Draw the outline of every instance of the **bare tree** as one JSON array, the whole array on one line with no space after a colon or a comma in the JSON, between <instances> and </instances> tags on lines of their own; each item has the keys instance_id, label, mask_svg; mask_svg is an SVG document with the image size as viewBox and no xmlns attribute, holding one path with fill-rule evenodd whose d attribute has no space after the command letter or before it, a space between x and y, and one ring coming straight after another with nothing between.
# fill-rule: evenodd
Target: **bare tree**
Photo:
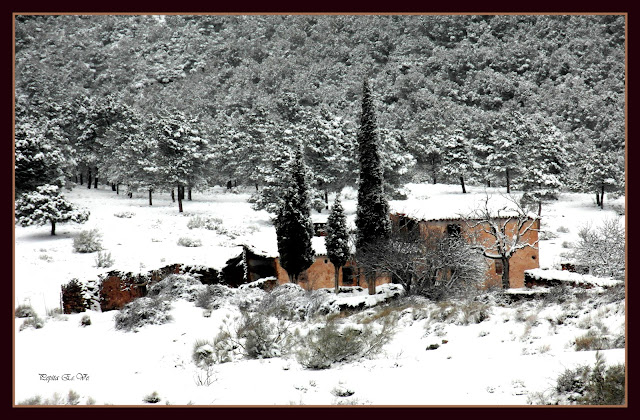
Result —
<instances>
[{"instance_id":1,"label":"bare tree","mask_svg":"<svg viewBox=\"0 0 640 420\"><path fill-rule=\"evenodd\" d=\"M577 263L588 268L590 274L600 276L610 276L619 279L623 279L625 271L625 226L619 218L606 218L600 226L594 227L589 224L582 227L578 234L579 240L571 255Z\"/></svg>"},{"instance_id":2,"label":"bare tree","mask_svg":"<svg viewBox=\"0 0 640 420\"><path fill-rule=\"evenodd\" d=\"M539 217L526 209L516 198L510 195L503 196L508 203L498 208L490 206L491 196L487 195L482 204L468 215L462 217L467 227L466 234L473 248L480 250L484 257L495 260L500 260L502 264L502 287L506 289L510 287L509 276L510 260L517 251L526 248L537 249L538 239L536 234L533 241L532 232L539 232Z\"/></svg>"},{"instance_id":3,"label":"bare tree","mask_svg":"<svg viewBox=\"0 0 640 420\"><path fill-rule=\"evenodd\" d=\"M481 254L475 250L459 236L452 236L438 230L427 228L422 232L417 228L412 230L394 229L389 239L367 246L358 262L365 273L376 273L391 276L392 281L402 284L407 294L420 294L436 300L469 289L477 289L485 280L486 266Z\"/></svg>"}]
</instances>

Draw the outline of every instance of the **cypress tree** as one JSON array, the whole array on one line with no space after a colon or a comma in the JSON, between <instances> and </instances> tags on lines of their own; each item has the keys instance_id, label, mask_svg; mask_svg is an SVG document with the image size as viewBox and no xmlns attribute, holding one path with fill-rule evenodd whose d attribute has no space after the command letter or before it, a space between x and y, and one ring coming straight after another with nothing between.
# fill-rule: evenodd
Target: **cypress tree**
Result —
<instances>
[{"instance_id":1,"label":"cypress tree","mask_svg":"<svg viewBox=\"0 0 640 420\"><path fill-rule=\"evenodd\" d=\"M339 289L339 273L341 269L346 263L349 257L349 252L348 235L346 223L346 219L342 205L339 196L337 196L331 210L328 220L327 227L327 234L325 240L328 258L334 266L335 270L335 292L338 293Z\"/></svg>"},{"instance_id":2,"label":"cypress tree","mask_svg":"<svg viewBox=\"0 0 640 420\"><path fill-rule=\"evenodd\" d=\"M308 193L308 187L305 177L305 169L301 152L299 148L290 166L290 177L289 184L284 193L283 201L278 209L275 221L278 249L280 257L280 264L287 272L291 282L297 283L299 274L310 267L314 260L314 253L311 242L313 235L313 227L310 216L310 209Z\"/></svg>"},{"instance_id":3,"label":"cypress tree","mask_svg":"<svg viewBox=\"0 0 640 420\"><path fill-rule=\"evenodd\" d=\"M378 150L378 135L372 97L368 82L364 80L363 91L361 122L358 137L360 172L356 221L357 232L356 239L356 248L358 253L366 252L366 246L373 246L376 242L386 239L390 236L391 226L389 215L389 206L383 191L383 174L380 157ZM367 280L370 295L375 293L375 273L367 273Z\"/></svg>"}]
</instances>

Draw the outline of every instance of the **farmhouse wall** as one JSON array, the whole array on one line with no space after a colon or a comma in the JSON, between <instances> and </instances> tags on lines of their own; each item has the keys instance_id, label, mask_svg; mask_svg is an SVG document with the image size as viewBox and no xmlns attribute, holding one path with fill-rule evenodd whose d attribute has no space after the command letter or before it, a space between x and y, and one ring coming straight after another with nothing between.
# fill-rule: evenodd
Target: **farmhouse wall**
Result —
<instances>
[{"instance_id":1,"label":"farmhouse wall","mask_svg":"<svg viewBox=\"0 0 640 420\"><path fill-rule=\"evenodd\" d=\"M476 236L481 241L491 243L496 240L493 236L483 231L481 226L473 228L467 226L465 222L459 219L447 219L445 220L439 220L419 221L419 226L421 235L426 236L429 230L441 233L446 233L451 225L458 225L462 237L469 241L472 236ZM521 288L525 286L524 277L524 271L530 269L539 268L539 250L530 247L526 247L517 251L510 260L510 265L509 276L511 288ZM497 260L486 258L487 268L487 279L485 282L485 287L501 287L501 275L499 269L501 262ZM522 240L532 244L538 240L538 230L529 230L522 238ZM508 223L507 227L507 231L513 231L517 225L515 220ZM397 224L399 221L399 215L392 215L392 220ZM534 228L539 230L540 221L536 220Z\"/></svg>"},{"instance_id":2,"label":"farmhouse wall","mask_svg":"<svg viewBox=\"0 0 640 420\"><path fill-rule=\"evenodd\" d=\"M335 269L333 265L326 255L317 255L312 265L303 273L299 277L298 285L307 290L315 290L321 288L333 288L335 280ZM352 261L349 261L345 267L346 269L340 270L339 277L339 286L360 286L364 288L368 287L366 280L364 275L358 275L358 269ZM287 272L279 263L279 258L275 259L278 283L280 285L290 282ZM376 285L378 285L391 282L389 277L379 277L376 281ZM345 282L344 273L350 269L352 273L351 280Z\"/></svg>"}]
</instances>

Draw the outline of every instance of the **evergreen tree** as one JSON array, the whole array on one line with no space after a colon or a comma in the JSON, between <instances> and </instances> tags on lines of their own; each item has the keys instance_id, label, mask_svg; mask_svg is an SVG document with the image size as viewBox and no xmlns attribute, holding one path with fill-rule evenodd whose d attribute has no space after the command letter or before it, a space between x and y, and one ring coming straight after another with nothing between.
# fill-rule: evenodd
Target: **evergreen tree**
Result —
<instances>
[{"instance_id":1,"label":"evergreen tree","mask_svg":"<svg viewBox=\"0 0 640 420\"><path fill-rule=\"evenodd\" d=\"M448 173L458 177L462 188L462 192L466 194L466 189L464 180L466 176L472 173L474 169L473 162L473 157L471 153L468 140L461 129L457 129L443 142L443 170Z\"/></svg>"},{"instance_id":2,"label":"evergreen tree","mask_svg":"<svg viewBox=\"0 0 640 420\"><path fill-rule=\"evenodd\" d=\"M289 184L284 193L282 203L278 210L274 223L276 229L278 249L280 257L280 264L287 272L291 282L296 283L300 274L312 265L314 258L314 253L311 241L313 234L313 226L310 216L309 197L302 152L299 148L290 166Z\"/></svg>"},{"instance_id":3,"label":"evergreen tree","mask_svg":"<svg viewBox=\"0 0 640 420\"><path fill-rule=\"evenodd\" d=\"M360 172L356 220L356 248L358 253L365 252L367 247L375 246L376 242L387 239L390 235L391 229L391 223L389 217L389 206L383 190L384 179L378 147L378 136L372 96L369 85L366 78L363 85L363 92L361 122L358 138ZM370 295L375 293L375 273L367 273L367 280Z\"/></svg>"},{"instance_id":4,"label":"evergreen tree","mask_svg":"<svg viewBox=\"0 0 640 420\"><path fill-rule=\"evenodd\" d=\"M328 258L334 266L335 270L335 292L338 293L339 289L339 272L348 260L350 253L348 239L348 234L345 214L338 194L337 195L327 222L327 234L325 240Z\"/></svg>"},{"instance_id":5,"label":"evergreen tree","mask_svg":"<svg viewBox=\"0 0 640 420\"><path fill-rule=\"evenodd\" d=\"M527 201L537 204L539 217L541 213L542 202L556 199L562 185L562 178L566 170L567 160L566 153L563 147L564 139L559 130L553 125L541 121L533 127L536 133L531 138L529 144L525 146L527 153L522 156L523 165L521 170L521 174L516 180L516 186L524 192L523 198Z\"/></svg>"},{"instance_id":6,"label":"evergreen tree","mask_svg":"<svg viewBox=\"0 0 640 420\"><path fill-rule=\"evenodd\" d=\"M58 186L52 185L44 185L36 188L36 190L24 194L16 201L15 208L15 216L18 223L23 226L51 224L51 235L55 235L55 230L56 224L71 221L79 223L83 223L88 220L89 214L88 210L77 209L72 203L68 202L60 192Z\"/></svg>"}]
</instances>

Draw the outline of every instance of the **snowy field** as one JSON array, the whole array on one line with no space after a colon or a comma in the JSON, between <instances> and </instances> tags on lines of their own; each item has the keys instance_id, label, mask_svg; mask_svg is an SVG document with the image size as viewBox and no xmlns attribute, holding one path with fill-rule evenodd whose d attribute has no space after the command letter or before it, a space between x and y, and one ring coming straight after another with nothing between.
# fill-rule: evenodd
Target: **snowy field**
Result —
<instances>
[{"instance_id":1,"label":"snowy field","mask_svg":"<svg viewBox=\"0 0 640 420\"><path fill-rule=\"evenodd\" d=\"M481 322L470 321L462 315L447 317L444 306L421 300L394 306L390 311L396 318L395 334L377 355L335 364L328 370L306 370L291 353L267 359L249 359L236 353L232 361L213 365L209 386L196 383L203 372L191 361L195 340L211 340L225 320L232 323L239 317L238 301L262 297L259 290L238 289L207 316L192 302L180 299L171 301L171 323L145 326L133 333L115 329L114 318L118 311L88 312L92 325L81 327L82 314L46 316L60 305L60 286L75 278L85 282L113 269L142 273L174 263L221 268L247 244L271 254L275 246L275 231L266 212L252 210L247 200L251 192L230 193L221 187L202 194L194 191L193 201L185 201L182 215L167 194L156 194L151 208L144 193L130 199L107 188L93 189L78 187L64 193L69 200L92 211L85 225L63 224L56 227L57 236L50 236L50 227L15 227L15 305L30 304L45 322L44 328L19 330L24 319L15 319L15 403L40 395L44 400L56 393L65 397L70 389L79 394L81 403L141 405L145 397L156 391L160 404L233 405L327 405L331 404L414 405L526 405L533 393L548 391L565 369L595 362L595 351L575 351L575 339L596 328L612 337L625 335L625 302L610 302L594 295L561 304L544 305L538 300L502 306L488 299ZM576 239L580 227L588 223L595 225L624 208L624 198L606 202L604 211L596 207L592 194L561 194L560 199L543 207L542 229L548 239L540 241L540 268L560 268L561 256ZM410 200L390 202L393 211L409 207L440 212L459 212L483 197L486 189L471 186L463 196L458 185L407 185ZM96 253L82 254L73 251L73 240L82 230L99 228L104 250L110 252L115 264L110 268L95 268ZM370 323L378 328L380 305L341 318L343 325ZM193 215L220 218L225 230L190 229L186 226ZM354 221L356 191L343 191L343 204L349 220ZM625 349L602 350L608 364L625 362ZM292 327L308 332L320 319L292 322ZM201 240L201 247L178 246L181 236ZM368 299L365 291L338 297L353 302ZM326 214L313 215L320 221Z\"/></svg>"}]
</instances>

